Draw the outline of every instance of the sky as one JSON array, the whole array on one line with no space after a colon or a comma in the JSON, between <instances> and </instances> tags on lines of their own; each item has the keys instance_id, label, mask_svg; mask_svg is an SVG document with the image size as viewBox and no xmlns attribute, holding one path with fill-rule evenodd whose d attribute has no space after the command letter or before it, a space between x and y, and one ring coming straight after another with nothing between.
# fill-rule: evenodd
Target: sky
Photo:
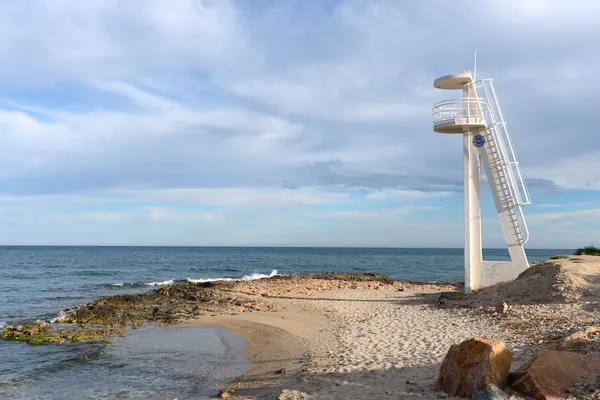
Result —
<instances>
[{"instance_id":1,"label":"sky","mask_svg":"<svg viewBox=\"0 0 600 400\"><path fill-rule=\"evenodd\" d=\"M451 2L443 0L280 0L0 0L0 244L324 246L463 247L463 197L462 142L459 136L433 133L431 123L432 104L461 94L434 89L431 82L440 76L473 68L473 49L477 48L477 76L493 78L533 202L524 209L530 232L529 248L571 248L600 242L600 142L597 129L600 58L600 2L573 0L468 0ZM484 186L483 225L485 247L502 247L504 243L488 188Z\"/></svg>"}]
</instances>

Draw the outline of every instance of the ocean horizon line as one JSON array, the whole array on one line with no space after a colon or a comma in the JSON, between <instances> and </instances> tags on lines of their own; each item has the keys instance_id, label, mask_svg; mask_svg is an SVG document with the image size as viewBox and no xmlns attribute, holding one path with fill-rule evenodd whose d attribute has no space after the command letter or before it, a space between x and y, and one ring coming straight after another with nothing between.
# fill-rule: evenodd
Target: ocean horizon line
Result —
<instances>
[{"instance_id":1,"label":"ocean horizon line","mask_svg":"<svg viewBox=\"0 0 600 400\"><path fill-rule=\"evenodd\" d=\"M208 248L219 248L230 249L234 248L238 249L242 248L255 249L268 249L272 248L285 249L381 249L389 249L393 250L408 249L433 249L456 250L464 250L464 247L442 246L379 246L357 245L333 245L329 246L325 245L157 245L123 245L117 244L113 245L107 244L0 244L0 248L13 248L17 247L22 248L26 247L51 248L71 248L75 247L80 248ZM532 247L525 250L575 250L575 248L567 247ZM484 247L483 250L508 250L504 247Z\"/></svg>"}]
</instances>

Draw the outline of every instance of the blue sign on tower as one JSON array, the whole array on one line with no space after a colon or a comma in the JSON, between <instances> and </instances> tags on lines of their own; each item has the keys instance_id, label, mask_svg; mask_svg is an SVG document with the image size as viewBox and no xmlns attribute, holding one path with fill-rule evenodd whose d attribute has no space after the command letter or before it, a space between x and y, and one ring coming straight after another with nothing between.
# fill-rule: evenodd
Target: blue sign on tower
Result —
<instances>
[{"instance_id":1,"label":"blue sign on tower","mask_svg":"<svg viewBox=\"0 0 600 400\"><path fill-rule=\"evenodd\" d=\"M476 135L473 139L473 144L474 146L479 148L482 147L485 143L485 138L481 135Z\"/></svg>"}]
</instances>

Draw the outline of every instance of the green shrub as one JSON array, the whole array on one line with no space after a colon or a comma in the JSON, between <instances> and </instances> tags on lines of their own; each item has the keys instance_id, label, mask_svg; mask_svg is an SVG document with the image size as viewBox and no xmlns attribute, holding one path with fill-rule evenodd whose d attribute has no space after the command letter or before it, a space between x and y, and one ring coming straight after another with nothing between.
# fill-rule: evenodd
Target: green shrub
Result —
<instances>
[{"instance_id":1,"label":"green shrub","mask_svg":"<svg viewBox=\"0 0 600 400\"><path fill-rule=\"evenodd\" d=\"M575 251L574 255L589 255L600 256L600 248L598 248L593 245L589 245L582 248L579 248Z\"/></svg>"},{"instance_id":2,"label":"green shrub","mask_svg":"<svg viewBox=\"0 0 600 400\"><path fill-rule=\"evenodd\" d=\"M551 256L550 259L551 260L565 259L569 257L568 256L560 255L554 255L556 256Z\"/></svg>"}]
</instances>

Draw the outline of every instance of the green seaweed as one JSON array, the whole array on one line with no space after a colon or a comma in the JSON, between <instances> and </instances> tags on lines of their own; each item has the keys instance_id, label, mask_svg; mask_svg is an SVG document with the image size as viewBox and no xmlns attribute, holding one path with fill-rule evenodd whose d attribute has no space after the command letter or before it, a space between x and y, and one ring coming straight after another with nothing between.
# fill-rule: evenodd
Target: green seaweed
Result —
<instances>
[{"instance_id":1,"label":"green seaweed","mask_svg":"<svg viewBox=\"0 0 600 400\"><path fill-rule=\"evenodd\" d=\"M64 344L64 339L58 336L34 336L30 338L29 338L26 343L32 345L38 345L55 343L56 344Z\"/></svg>"},{"instance_id":2,"label":"green seaweed","mask_svg":"<svg viewBox=\"0 0 600 400\"><path fill-rule=\"evenodd\" d=\"M0 335L0 339L6 341L16 341L25 342L30 345L53 344L64 344L66 340L76 343L94 341L98 341L104 343L110 343L110 337L114 335L125 336L127 331L111 328L97 327L89 325L81 325L76 328L72 328L56 329L42 322L32 325L28 325L13 327L3 327Z\"/></svg>"}]
</instances>

